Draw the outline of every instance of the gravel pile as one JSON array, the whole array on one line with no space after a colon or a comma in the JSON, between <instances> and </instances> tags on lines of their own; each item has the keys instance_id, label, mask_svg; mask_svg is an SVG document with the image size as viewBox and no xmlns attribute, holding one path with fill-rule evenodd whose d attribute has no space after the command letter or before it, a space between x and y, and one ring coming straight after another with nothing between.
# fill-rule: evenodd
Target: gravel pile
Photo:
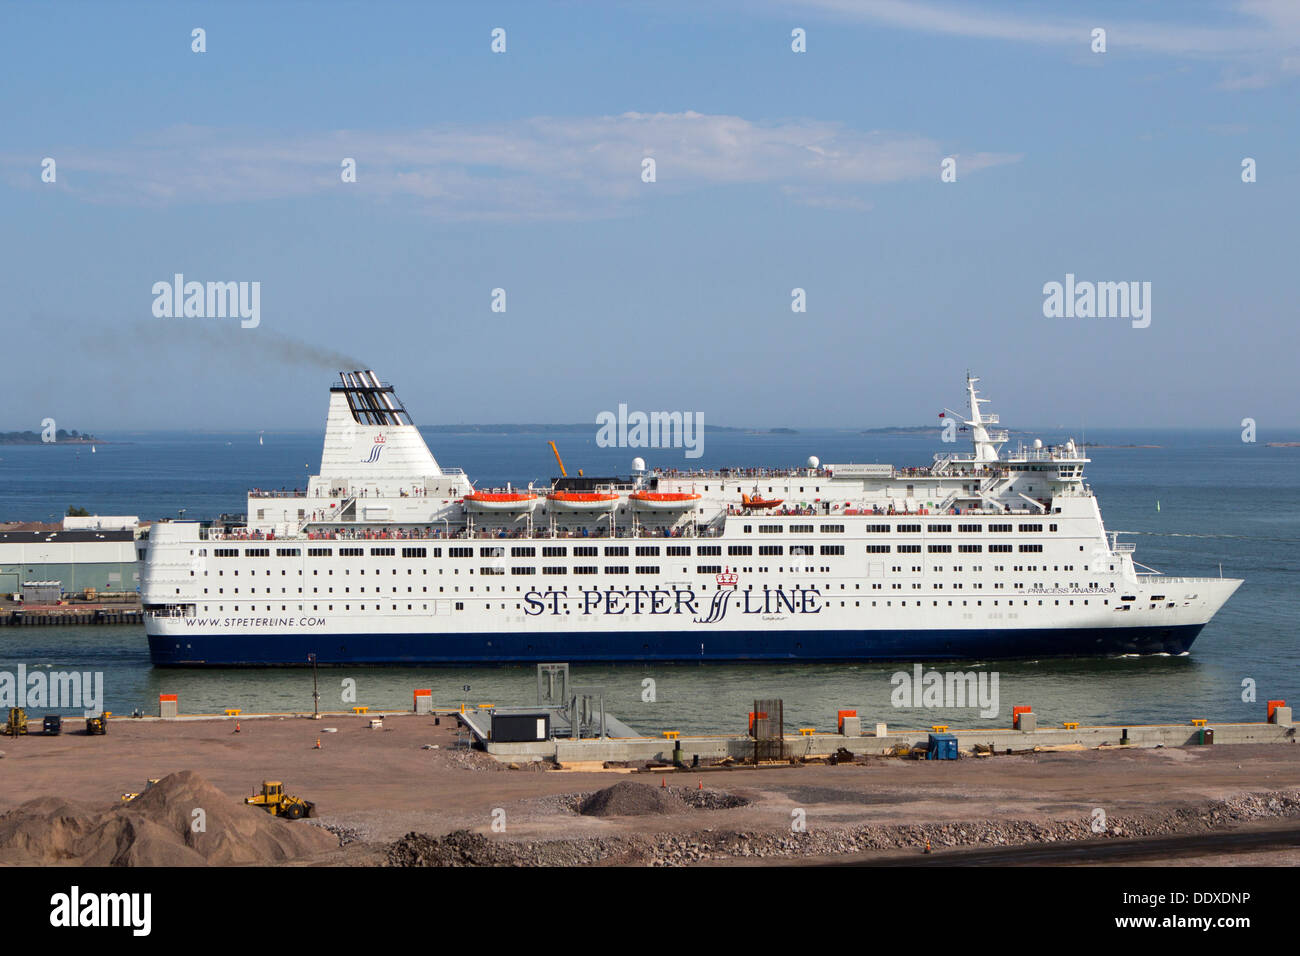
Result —
<instances>
[{"instance_id":1,"label":"gravel pile","mask_svg":"<svg viewBox=\"0 0 1300 956\"><path fill-rule=\"evenodd\" d=\"M655 787L623 780L613 786L600 790L581 800L577 807L579 815L600 817L678 814L688 812L690 808L678 794L666 788Z\"/></svg>"},{"instance_id":2,"label":"gravel pile","mask_svg":"<svg viewBox=\"0 0 1300 956\"><path fill-rule=\"evenodd\" d=\"M319 828L276 818L264 810L227 796L196 773L184 771L165 777L131 801L104 810L53 798L36 798L0 816L0 865L74 864L88 866L162 866L272 864L307 858L337 847L337 838Z\"/></svg>"},{"instance_id":3,"label":"gravel pile","mask_svg":"<svg viewBox=\"0 0 1300 956\"><path fill-rule=\"evenodd\" d=\"M612 794L616 787L635 788L639 790L651 790L658 794L667 794L669 799L661 802L671 809L665 812L679 813L684 809L707 810L732 809L750 805L753 801L724 791L676 786L665 788L625 782L603 791L560 794L546 796L527 801L532 808L542 813L575 813L594 816L637 815L637 811L613 810L585 813L582 809L584 803L591 801L593 805L598 798L606 802L626 799ZM627 798L629 803L648 802L643 794L637 793ZM660 812L656 810L639 812Z\"/></svg>"},{"instance_id":4,"label":"gravel pile","mask_svg":"<svg viewBox=\"0 0 1300 956\"><path fill-rule=\"evenodd\" d=\"M694 809L701 810L733 809L750 805L753 801L724 791L706 789L692 789L688 787L673 787L668 790Z\"/></svg>"}]
</instances>

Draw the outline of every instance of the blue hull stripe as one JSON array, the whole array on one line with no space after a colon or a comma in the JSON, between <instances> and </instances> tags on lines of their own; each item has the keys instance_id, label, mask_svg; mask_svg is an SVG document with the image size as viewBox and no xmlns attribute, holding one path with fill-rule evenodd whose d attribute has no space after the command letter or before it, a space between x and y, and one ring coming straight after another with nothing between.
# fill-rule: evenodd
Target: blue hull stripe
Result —
<instances>
[{"instance_id":1,"label":"blue hull stripe","mask_svg":"<svg viewBox=\"0 0 1300 956\"><path fill-rule=\"evenodd\" d=\"M569 662L890 661L982 660L1112 656L1119 654L1181 654L1189 649L1203 625L1169 627L1048 629L718 632L714 631L571 633L416 634L149 636L151 657L155 666L271 666L304 665L313 652L321 665L375 664L380 665L471 665L565 661Z\"/></svg>"}]
</instances>

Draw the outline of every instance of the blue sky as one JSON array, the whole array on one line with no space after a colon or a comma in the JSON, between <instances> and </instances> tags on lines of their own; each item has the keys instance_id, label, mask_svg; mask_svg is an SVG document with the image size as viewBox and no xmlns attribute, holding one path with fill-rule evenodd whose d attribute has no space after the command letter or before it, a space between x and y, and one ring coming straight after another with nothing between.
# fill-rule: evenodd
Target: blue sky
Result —
<instances>
[{"instance_id":1,"label":"blue sky","mask_svg":"<svg viewBox=\"0 0 1300 956\"><path fill-rule=\"evenodd\" d=\"M1217 427L1296 427L1295 231L1300 211L1300 3L1272 0L1094 3L977 3L811 0L693 3L4 3L0 8L0 260L3 270L4 429L37 427L47 415L66 428L319 427L336 366L358 361L394 383L419 422L591 421L605 408L701 411L710 424L792 426L926 423L960 400L964 370L976 370L1007 424ZM1151 327L1135 330L1125 318L1045 318L1042 286L1070 273L1082 280L1151 282ZM178 273L190 280L261 282L261 321L154 318L152 286ZM940 183L940 162L956 156L957 183ZM340 182L342 158L356 158L357 182ZM1257 160L1258 182L1241 182L1242 158ZM643 157L655 157L657 182L640 181ZM790 311L793 288L806 289L807 313ZM41 182L42 158L56 159L57 182ZM1091 52L1093 27L1106 29L1107 52ZM491 312L492 289L506 289L507 312ZM791 52L793 28L806 30L807 53ZM205 29L207 52L191 52L192 28ZM489 49L495 27L506 29L506 53Z\"/></svg>"}]
</instances>

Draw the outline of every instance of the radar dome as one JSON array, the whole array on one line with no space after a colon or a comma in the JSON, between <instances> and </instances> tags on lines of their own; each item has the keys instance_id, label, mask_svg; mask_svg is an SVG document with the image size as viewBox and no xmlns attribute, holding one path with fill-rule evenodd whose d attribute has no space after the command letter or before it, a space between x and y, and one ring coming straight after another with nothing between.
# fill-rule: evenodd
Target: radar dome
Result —
<instances>
[{"instance_id":1,"label":"radar dome","mask_svg":"<svg viewBox=\"0 0 1300 956\"><path fill-rule=\"evenodd\" d=\"M635 457L632 462L632 470L635 472L641 472L646 469L646 465L644 459L640 457Z\"/></svg>"},{"instance_id":2,"label":"radar dome","mask_svg":"<svg viewBox=\"0 0 1300 956\"><path fill-rule=\"evenodd\" d=\"M1037 450L1042 449L1043 443L1041 439L1034 439L1033 444L1033 448Z\"/></svg>"},{"instance_id":3,"label":"radar dome","mask_svg":"<svg viewBox=\"0 0 1300 956\"><path fill-rule=\"evenodd\" d=\"M816 456L810 456L807 460L807 467L814 469L818 468L820 464L820 459Z\"/></svg>"}]
</instances>

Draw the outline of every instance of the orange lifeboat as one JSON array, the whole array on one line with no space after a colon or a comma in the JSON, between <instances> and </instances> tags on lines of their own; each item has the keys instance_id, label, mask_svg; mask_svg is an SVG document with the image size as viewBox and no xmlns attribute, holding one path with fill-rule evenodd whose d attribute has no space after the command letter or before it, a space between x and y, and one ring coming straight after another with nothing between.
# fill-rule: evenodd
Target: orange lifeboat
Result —
<instances>
[{"instance_id":1,"label":"orange lifeboat","mask_svg":"<svg viewBox=\"0 0 1300 956\"><path fill-rule=\"evenodd\" d=\"M615 507L619 499L619 494L608 492L562 492L553 492L546 497L552 508L571 511L608 511Z\"/></svg>"},{"instance_id":2,"label":"orange lifeboat","mask_svg":"<svg viewBox=\"0 0 1300 956\"><path fill-rule=\"evenodd\" d=\"M493 512L522 512L532 510L538 503L538 495L525 492L487 492L477 491L465 496L463 500L466 508L476 511Z\"/></svg>"},{"instance_id":3,"label":"orange lifeboat","mask_svg":"<svg viewBox=\"0 0 1300 956\"><path fill-rule=\"evenodd\" d=\"M776 507L784 503L784 499L765 499L756 494L752 496L746 494L742 494L742 507L749 509L763 509Z\"/></svg>"},{"instance_id":4,"label":"orange lifeboat","mask_svg":"<svg viewBox=\"0 0 1300 956\"><path fill-rule=\"evenodd\" d=\"M637 510L685 510L690 508L694 502L700 499L701 495L695 493L638 491L629 495L629 500Z\"/></svg>"}]
</instances>

